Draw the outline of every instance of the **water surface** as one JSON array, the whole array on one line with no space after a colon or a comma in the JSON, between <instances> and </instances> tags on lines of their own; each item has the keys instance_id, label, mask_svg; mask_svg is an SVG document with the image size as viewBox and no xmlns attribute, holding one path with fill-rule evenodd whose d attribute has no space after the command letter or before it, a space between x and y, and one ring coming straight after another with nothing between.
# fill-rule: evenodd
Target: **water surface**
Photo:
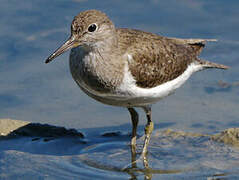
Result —
<instances>
[{"instance_id":1,"label":"water surface","mask_svg":"<svg viewBox=\"0 0 239 180\"><path fill-rule=\"evenodd\" d=\"M239 14L238 10L239 2L235 0L228 1L222 0L213 1L201 0L179 1L175 0L161 1L157 0L143 1L111 1L63 0L59 1L55 0L50 1L44 0L32 1L28 0L23 2L2 0L0 8L1 19L0 24L0 118L8 118L24 120L36 123L43 123L77 129L85 134L91 143L95 145L99 141L103 149L102 154L97 154L101 147L97 146L89 149L90 152L88 158L98 158L116 153L117 149L121 150L124 158L122 162L125 166L130 152L127 143L130 137L123 136L132 130L128 112L123 108L112 107L101 104L89 98L77 87L70 74L68 64L68 52L59 57L53 62L47 65L43 62L50 54L67 39L70 33L70 25L73 17L81 11L89 9L98 9L107 13L117 27L126 27L144 30L166 36L184 38L207 38L218 39L218 42L208 43L201 56L202 58L231 66L229 71L209 70L196 73L190 80L173 95L165 99L153 106L153 115L156 131L168 128L190 132L213 134L227 128L239 126L239 113L238 108L239 98L238 83L239 35ZM74 138L68 141L49 143L42 143L38 141L31 142L31 138L24 141L15 139L0 144L1 153L0 157L6 177L10 179L20 178L20 173L26 180L35 175L40 179L73 178L90 179L91 175L99 179L103 178L129 179L130 175L124 171L117 172L107 169L92 167L82 162L82 157L85 151L84 147L92 145L74 145L73 155L63 152L75 142ZM200 162L206 163L204 158L200 158L200 143L209 143L205 138L202 142L186 141L185 147L187 151L171 156L170 152L182 150L183 145L165 150L160 146L151 145L152 155L148 156L152 169L165 170L172 169L181 171L182 168L173 168L164 166L165 159L186 164ZM238 158L237 152L230 154L236 150L225 147L219 147L216 143L216 150L227 154L222 157L216 157L208 162L207 166L199 164L195 171L171 174L171 177L209 177L218 173L233 174L233 162L229 159ZM106 131L118 131L124 134L112 140L101 138L97 140L93 138ZM143 127L145 123L144 113L140 110L141 119L138 134L143 136ZM192 157L192 162L186 157L184 162L178 159L186 155L188 150ZM24 149L33 149L38 147L42 149L36 153ZM144 171L135 174L139 179L143 177ZM54 150L50 153L41 152L44 148ZM212 152L209 145L205 145L205 151ZM112 151L107 151L108 144L112 143ZM113 163L106 159L102 164ZM219 169L211 167L222 164ZM167 173L159 177L164 178L168 177ZM55 147L61 147L65 146L61 150ZM160 138L159 139L152 142L159 142ZM181 145L185 141L179 141ZM95 150L95 154L90 153ZM37 165L32 167L32 163ZM47 178L43 174L48 174ZM206 167L210 167L208 171Z\"/></svg>"}]
</instances>

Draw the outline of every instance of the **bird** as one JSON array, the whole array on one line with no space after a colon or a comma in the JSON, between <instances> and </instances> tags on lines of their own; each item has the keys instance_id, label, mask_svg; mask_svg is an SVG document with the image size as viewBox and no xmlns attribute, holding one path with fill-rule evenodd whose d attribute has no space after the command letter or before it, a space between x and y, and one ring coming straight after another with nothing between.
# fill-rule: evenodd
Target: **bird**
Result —
<instances>
[{"instance_id":1,"label":"bird","mask_svg":"<svg viewBox=\"0 0 239 180\"><path fill-rule=\"evenodd\" d=\"M173 93L188 80L191 75L198 71L209 68L228 69L228 66L203 60L199 56L207 41L217 41L214 39L186 39L166 37L152 33L134 29L124 28L116 28L114 24L104 12L93 9L80 12L74 18L71 25L71 34L68 40L46 59L45 63L48 63L63 53L71 49L69 60L70 70L73 78L83 92L92 98L102 103L109 105L123 107L128 109L132 122L131 151L135 152L136 148L137 126L138 126L139 116L135 108L142 108L146 115L147 122L145 126L145 134L142 152L143 158L147 155L150 138L154 128L154 124L152 120L151 111L152 105L167 96Z\"/></svg>"}]
</instances>

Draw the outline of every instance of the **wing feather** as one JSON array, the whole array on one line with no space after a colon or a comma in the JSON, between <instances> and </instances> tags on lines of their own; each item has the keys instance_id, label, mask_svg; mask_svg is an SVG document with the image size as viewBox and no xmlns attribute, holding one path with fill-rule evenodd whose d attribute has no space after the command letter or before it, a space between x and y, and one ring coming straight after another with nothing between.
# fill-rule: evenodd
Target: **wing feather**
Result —
<instances>
[{"instance_id":1,"label":"wing feather","mask_svg":"<svg viewBox=\"0 0 239 180\"><path fill-rule=\"evenodd\" d=\"M196 60L199 53L200 49L204 42L204 40L187 40L172 38L168 38L160 36L150 33L134 30L118 29L118 32L121 37L119 44L123 50L133 58L129 63L129 69L132 75L135 79L138 86L144 88L150 88L155 87L168 81L175 79L185 71L189 64Z\"/></svg>"}]
</instances>

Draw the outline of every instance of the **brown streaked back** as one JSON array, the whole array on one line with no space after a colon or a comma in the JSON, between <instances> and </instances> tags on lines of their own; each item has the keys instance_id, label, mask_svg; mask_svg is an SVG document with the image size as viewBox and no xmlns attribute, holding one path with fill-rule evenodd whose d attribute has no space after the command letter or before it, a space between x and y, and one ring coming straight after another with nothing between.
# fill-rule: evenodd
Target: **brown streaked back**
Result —
<instances>
[{"instance_id":1,"label":"brown streaked back","mask_svg":"<svg viewBox=\"0 0 239 180\"><path fill-rule=\"evenodd\" d=\"M132 56L132 61L129 62L129 69L131 73L135 79L138 86L144 88L150 88L155 87L166 82L174 79L181 75L185 71L189 64L196 60L199 53L204 45L199 43L194 45L179 43L175 42L171 39L154 34L141 31L137 30L123 29L117 29L117 33L120 38L118 38L120 48L124 49L126 54L127 53Z\"/></svg>"}]
</instances>

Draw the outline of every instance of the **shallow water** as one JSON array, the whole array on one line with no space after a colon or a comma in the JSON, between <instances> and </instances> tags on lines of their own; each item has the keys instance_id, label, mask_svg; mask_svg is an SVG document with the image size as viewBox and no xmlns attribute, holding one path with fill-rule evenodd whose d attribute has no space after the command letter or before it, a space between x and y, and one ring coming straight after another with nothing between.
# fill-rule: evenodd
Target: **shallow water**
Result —
<instances>
[{"instance_id":1,"label":"shallow water","mask_svg":"<svg viewBox=\"0 0 239 180\"><path fill-rule=\"evenodd\" d=\"M239 170L239 151L238 146L234 147L214 141L209 135L190 133L178 132L170 130L164 131L155 131L152 137L146 161L141 158L140 153L142 151L143 137L138 139L137 150L137 154L131 154L129 143L130 138L129 134L121 131L113 132L106 131L99 135L95 130L88 131L88 135L83 137L82 134L72 130L67 129L37 124L31 126L27 125L22 127L11 133L6 137L2 137L0 144L0 179L33 179L66 179L162 179L225 179L237 179ZM35 130L36 126L38 129L37 133Z\"/></svg>"},{"instance_id":2,"label":"shallow water","mask_svg":"<svg viewBox=\"0 0 239 180\"><path fill-rule=\"evenodd\" d=\"M29 179L33 176L43 179L54 179L58 178L67 179L91 179L114 178L123 179L136 178L143 179L146 172L138 172L133 175L126 171L120 170L130 162L130 152L128 146L129 138L127 134L131 130L131 126L128 112L124 109L103 105L87 97L77 86L71 78L68 65L68 53L59 57L53 62L49 64L44 64L45 58L66 40L69 35L72 18L80 11L93 8L101 10L108 14L117 27L127 27L145 30L167 36L183 38L207 38L218 39L218 42L209 42L200 57L233 67L229 71L207 70L197 73L182 87L173 95L165 99L153 106L153 117L156 131L168 128L190 132L213 134L227 128L239 126L239 114L238 107L239 99L238 80L239 25L239 2L235 0L227 1L223 0L211 1L204 0L178 1L174 0L162 1L155 0L147 1L91 1L83 0L59 1L55 0L27 1L21 4L16 0L11 1L3 0L0 7L1 20L0 25L0 118L8 118L25 120L37 123L45 123L78 129L86 135L88 143L82 145L77 138L61 139L54 141L31 141L31 137L24 139L15 139L0 141L0 151L1 179L5 177L12 179ZM159 177L165 179L194 177L199 179L209 177L213 179L215 175L225 174L229 178L236 177L238 169L234 166L239 157L235 149L212 143L206 139L186 139L169 142L165 146L161 144L162 137L158 137L152 140L150 147L149 162L150 166L155 172L152 177L156 179ZM122 134L112 139L99 136L106 131L118 131ZM145 122L144 114L140 111L141 119L138 131L139 135L143 135L143 126ZM104 160L86 164L84 158L90 161L102 158L103 156ZM112 170L113 164L119 170ZM138 169L144 169L141 163ZM121 163L114 163L121 158ZM176 173L165 173L169 170ZM112 149L108 150L109 145Z\"/></svg>"},{"instance_id":3,"label":"shallow water","mask_svg":"<svg viewBox=\"0 0 239 180\"><path fill-rule=\"evenodd\" d=\"M148 166L145 166L139 152L142 152L143 137L139 137L137 143L137 152L136 156L131 154L129 143L130 139L130 135L124 131L103 131L99 134L98 129L90 130L84 135L74 130L69 130L59 127L54 127L47 125L35 124L25 125L12 132L8 136L0 137L0 179L33 179L66 179L113 179L152 179L234 179L238 179L239 161L239 145L235 147L214 141L211 136L197 133L191 133L179 132L170 130L162 131L157 130L153 133L147 157Z\"/></svg>"}]
</instances>

